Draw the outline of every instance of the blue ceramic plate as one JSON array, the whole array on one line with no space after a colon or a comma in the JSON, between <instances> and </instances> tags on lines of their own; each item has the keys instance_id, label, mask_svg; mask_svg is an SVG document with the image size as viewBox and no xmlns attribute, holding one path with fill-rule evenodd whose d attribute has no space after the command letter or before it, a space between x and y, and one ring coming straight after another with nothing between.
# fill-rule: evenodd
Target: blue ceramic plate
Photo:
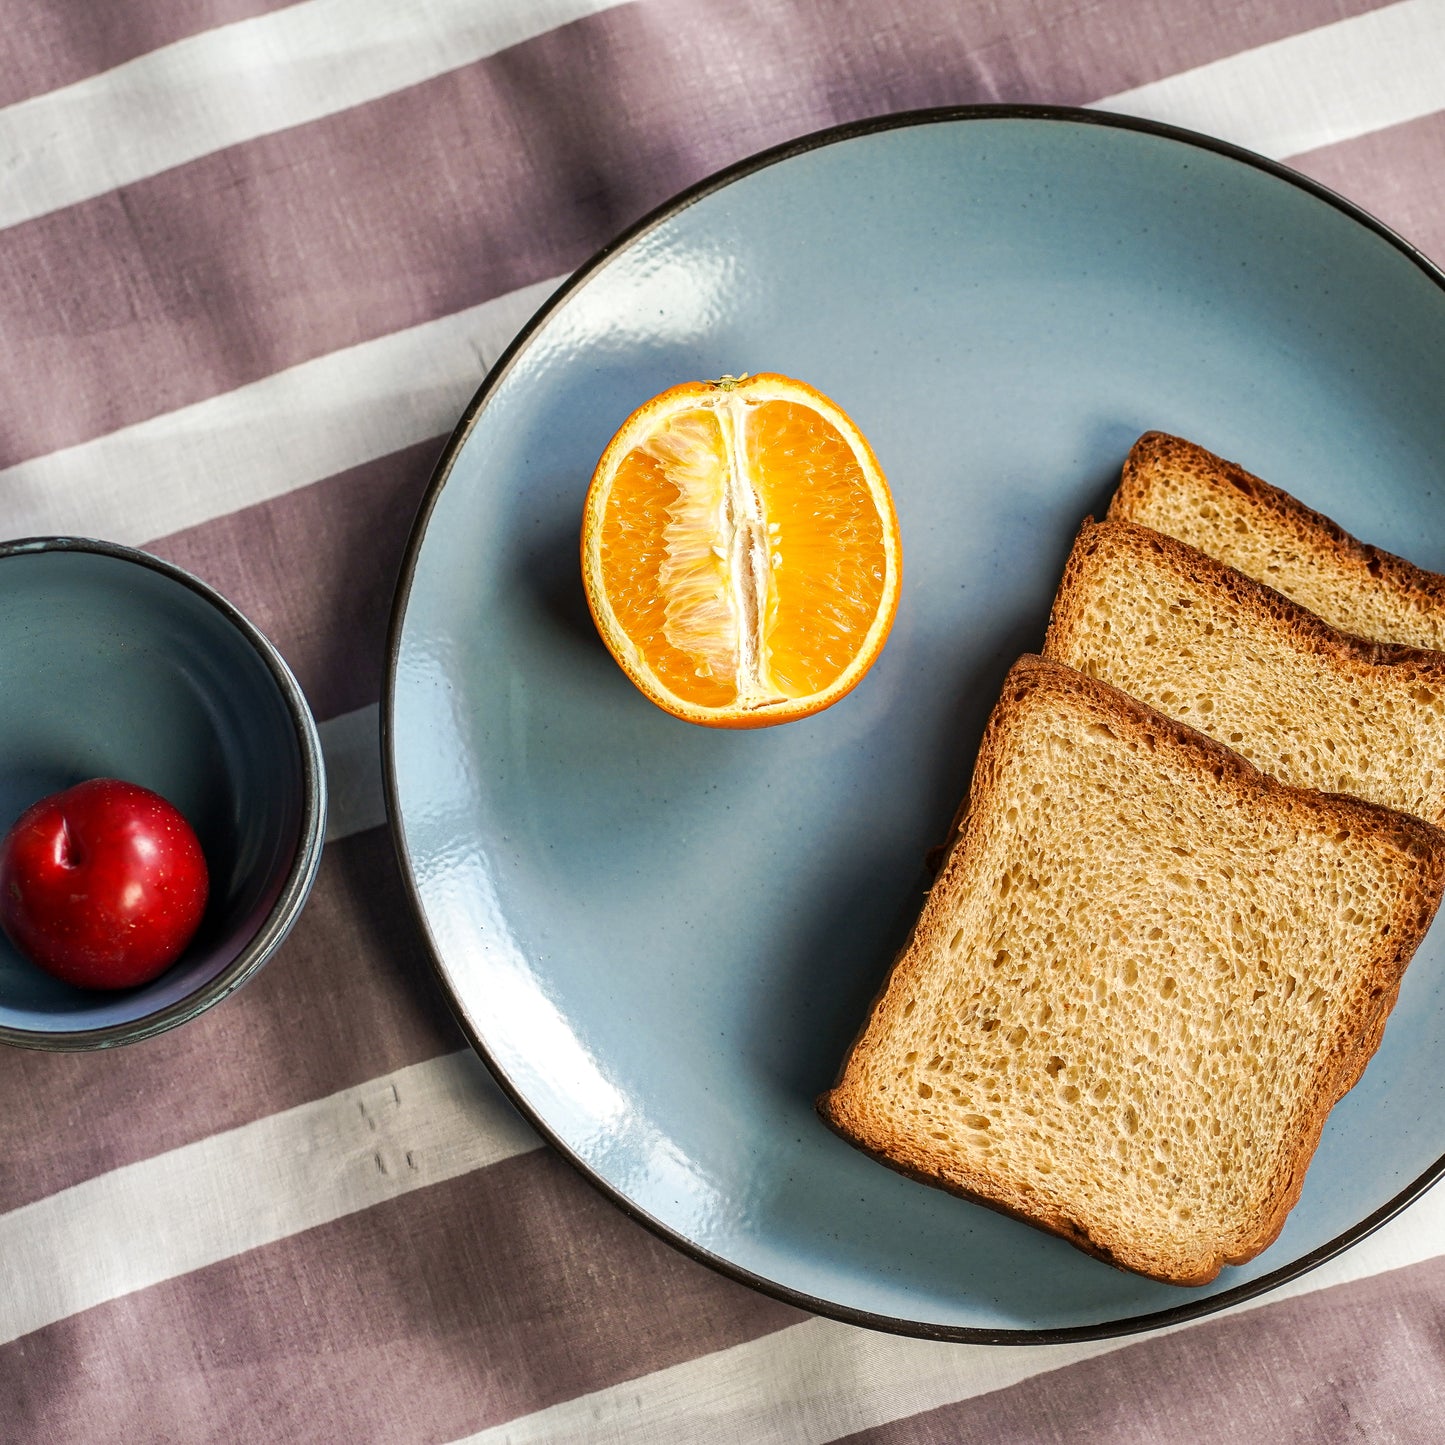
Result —
<instances>
[{"instance_id":1,"label":"blue ceramic plate","mask_svg":"<svg viewBox=\"0 0 1445 1445\"><path fill-rule=\"evenodd\" d=\"M667 1238L717 1267L808 1308L869 1325L966 1340L1056 1340L1125 1332L1204 1313L1279 1284L1361 1237L1424 1188L1445 1165L1445 932L1419 951L1376 1060L1331 1117L1299 1204L1274 1247L1203 1289L1182 1290L1118 1273L1051 1237L888 1171L830 1135L812 1113L922 900L924 853L945 834L1004 670L1040 643L1050 600L1079 519L1105 505L1129 444L1149 427L1183 434L1273 480L1365 538L1445 570L1445 278L1370 218L1283 168L1200 137L1086 112L987 109L909 115L831 132L761 156L684 195L601 254L554 297L488 378L450 443L416 526L396 605L386 714L388 781L396 839L444 985L472 1040L530 1119L608 1194ZM583 605L577 555L580 512L592 467L616 426L642 400L677 381L762 369L800 376L837 400L860 424L889 474L902 525L905 588L890 642L859 690L816 718L755 733L712 732L673 720L643 699L600 646Z\"/></svg>"}]
</instances>

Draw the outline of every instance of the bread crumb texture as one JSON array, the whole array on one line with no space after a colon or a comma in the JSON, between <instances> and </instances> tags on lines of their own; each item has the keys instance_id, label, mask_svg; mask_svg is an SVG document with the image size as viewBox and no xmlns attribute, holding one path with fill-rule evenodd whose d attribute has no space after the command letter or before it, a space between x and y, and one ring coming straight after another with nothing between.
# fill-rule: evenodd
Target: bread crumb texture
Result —
<instances>
[{"instance_id":1,"label":"bread crumb texture","mask_svg":"<svg viewBox=\"0 0 1445 1445\"><path fill-rule=\"evenodd\" d=\"M1339 629L1371 639L1445 651L1445 578L1355 539L1333 521L1247 471L1182 438L1152 431L1141 437L1129 455L1109 514L1110 520L1130 520L1167 533L1285 594Z\"/></svg>"},{"instance_id":2,"label":"bread crumb texture","mask_svg":"<svg viewBox=\"0 0 1445 1445\"><path fill-rule=\"evenodd\" d=\"M1445 816L1445 655L1346 636L1289 599L1169 536L1128 522L1086 523L1079 535L1057 596L1045 654L1119 687L1134 697L1212 736L1286 782L1330 792L1348 793L1437 822Z\"/></svg>"},{"instance_id":3,"label":"bread crumb texture","mask_svg":"<svg viewBox=\"0 0 1445 1445\"><path fill-rule=\"evenodd\" d=\"M1284 788L1204 737L1065 667L1025 657L1012 670L985 735L963 824L913 933L821 1113L838 1132L891 1165L1054 1231L1119 1266L1176 1283L1202 1283L1269 1244L1295 1200L1328 1109L1354 1082L1376 1045L1405 964L1439 902L1445 835L1421 822L1355 801Z\"/></svg>"}]
</instances>

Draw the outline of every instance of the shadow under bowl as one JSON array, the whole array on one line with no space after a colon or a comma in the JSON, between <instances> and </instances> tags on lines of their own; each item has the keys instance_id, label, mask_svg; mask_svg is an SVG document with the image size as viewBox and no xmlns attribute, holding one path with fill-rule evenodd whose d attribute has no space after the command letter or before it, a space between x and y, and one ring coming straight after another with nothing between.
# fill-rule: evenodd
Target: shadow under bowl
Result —
<instances>
[{"instance_id":1,"label":"shadow under bowl","mask_svg":"<svg viewBox=\"0 0 1445 1445\"><path fill-rule=\"evenodd\" d=\"M149 984L115 993L79 990L43 974L0 937L0 1042L51 1050L96 1049L140 1040L193 1018L250 979L274 953L299 915L315 877L324 841L327 787L316 725L297 682L271 643L218 593L184 571L138 550L87 539L54 537L0 543L0 834L33 802L91 777L116 777L150 788L177 806L198 834L210 875L210 901L199 931L177 963Z\"/></svg>"}]
</instances>

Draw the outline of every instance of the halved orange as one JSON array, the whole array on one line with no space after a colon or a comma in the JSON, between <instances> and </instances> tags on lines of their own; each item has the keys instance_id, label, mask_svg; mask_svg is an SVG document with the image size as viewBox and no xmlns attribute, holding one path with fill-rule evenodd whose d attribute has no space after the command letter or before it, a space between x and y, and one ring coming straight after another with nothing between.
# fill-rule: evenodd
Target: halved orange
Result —
<instances>
[{"instance_id":1,"label":"halved orange","mask_svg":"<svg viewBox=\"0 0 1445 1445\"><path fill-rule=\"evenodd\" d=\"M865 438L841 408L802 382L771 373L675 386L646 402L625 421L598 462L585 505L581 562L588 601L601 637L629 678L659 707L690 722L728 728L759 727L806 717L834 703L856 685L877 657L888 635L900 593L901 551L897 521L887 482Z\"/></svg>"}]
</instances>

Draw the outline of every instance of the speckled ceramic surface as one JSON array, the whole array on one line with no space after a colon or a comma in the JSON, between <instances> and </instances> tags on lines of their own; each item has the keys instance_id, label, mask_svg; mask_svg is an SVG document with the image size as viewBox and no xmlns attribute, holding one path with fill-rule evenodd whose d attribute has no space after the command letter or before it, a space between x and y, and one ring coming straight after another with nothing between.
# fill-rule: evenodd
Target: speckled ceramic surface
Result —
<instances>
[{"instance_id":1,"label":"speckled ceramic surface","mask_svg":"<svg viewBox=\"0 0 1445 1445\"><path fill-rule=\"evenodd\" d=\"M302 908L319 862L326 816L325 779L316 727L295 679L267 640L219 596L182 570L133 549L80 539L54 538L0 545L0 833L37 799L91 777L118 777L151 788L175 804L198 832L210 874L210 900L199 932L179 961L150 984L113 993L77 989L50 978L20 957L0 934L0 1041L54 1049L96 1048L134 1041L191 1018L245 982L274 953Z\"/></svg>"},{"instance_id":2,"label":"speckled ceramic surface","mask_svg":"<svg viewBox=\"0 0 1445 1445\"><path fill-rule=\"evenodd\" d=\"M922 899L924 852L945 834L1001 677L1019 651L1037 648L1062 562L1080 517L1105 505L1128 445L1146 428L1173 430L1243 463L1373 541L1445 570L1445 295L1439 276L1363 218L1272 166L1177 135L1066 112L989 111L927 116L841 132L741 168L687 198L580 274L496 370L454 438L419 522L398 600L386 721L393 824L442 978L468 1031L521 1105L607 1192L687 1249L811 1308L889 1327L982 1340L1115 1332L1205 1311L1278 1282L1356 1236L1437 1171L1445 1142L1445 935L1431 935L1412 966L1378 1057L1331 1118L1300 1203L1272 1249L1203 1290L1184 1291L1119 1274L1052 1238L889 1172L828 1134L812 1112ZM671 719L637 694L597 641L582 601L577 528L590 471L613 430L637 403L677 380L756 370L790 372L836 398L864 428L891 479L905 544L904 593L890 644L856 693L815 719L752 734L710 732Z\"/></svg>"}]
</instances>

